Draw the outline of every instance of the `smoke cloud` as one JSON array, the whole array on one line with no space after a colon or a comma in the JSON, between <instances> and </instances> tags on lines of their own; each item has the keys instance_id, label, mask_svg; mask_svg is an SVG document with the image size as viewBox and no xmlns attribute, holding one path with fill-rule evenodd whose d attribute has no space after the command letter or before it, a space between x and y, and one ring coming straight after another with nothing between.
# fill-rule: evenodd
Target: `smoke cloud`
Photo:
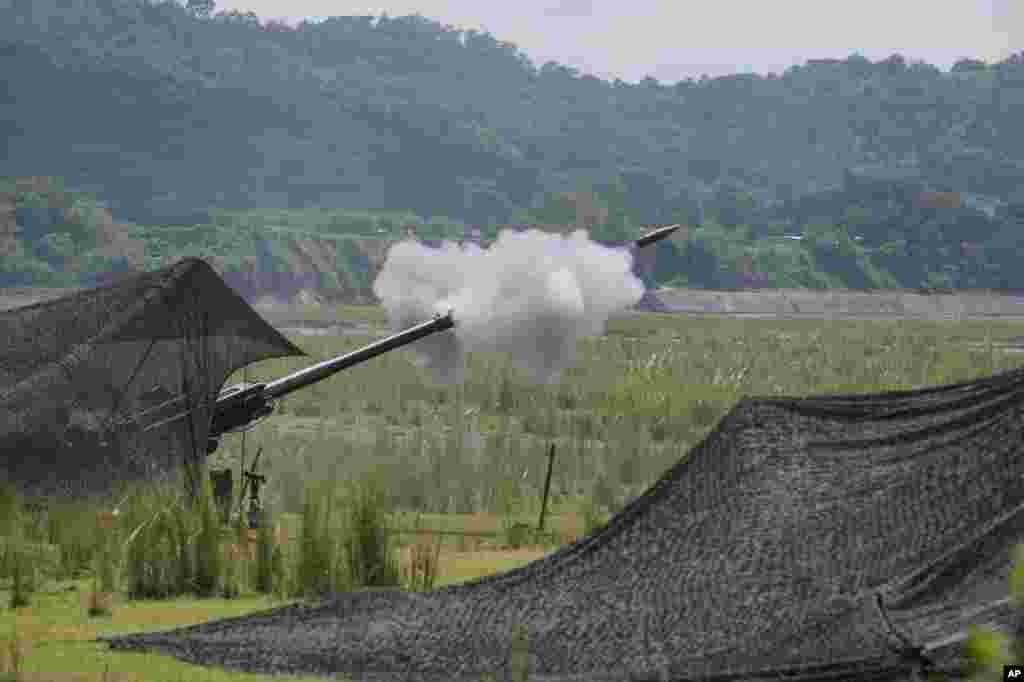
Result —
<instances>
[{"instance_id":1,"label":"smoke cloud","mask_svg":"<svg viewBox=\"0 0 1024 682\"><path fill-rule=\"evenodd\" d=\"M566 236L533 230L522 232L504 230L489 248L447 242L438 250L410 240L393 245L373 288L393 324L404 328L452 310L456 329L419 340L412 347L437 381L447 383L462 381L466 351L493 351L507 353L512 363L533 381L550 382L573 363L577 339L602 333L608 317L638 302L644 291L642 283L632 272L632 254L626 248L610 248L591 241L582 229Z\"/></svg>"}]
</instances>

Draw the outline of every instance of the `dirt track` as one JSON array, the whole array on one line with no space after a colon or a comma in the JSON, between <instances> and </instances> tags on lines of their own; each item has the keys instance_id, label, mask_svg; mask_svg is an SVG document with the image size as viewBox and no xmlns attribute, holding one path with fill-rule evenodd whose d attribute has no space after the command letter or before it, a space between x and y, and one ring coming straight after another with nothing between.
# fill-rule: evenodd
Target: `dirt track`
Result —
<instances>
[{"instance_id":1,"label":"dirt track","mask_svg":"<svg viewBox=\"0 0 1024 682\"><path fill-rule=\"evenodd\" d=\"M657 291L658 298L674 312L687 315L793 319L896 319L901 318L943 320L974 319L1024 319L1024 296L1003 295L985 291L966 291L953 294L927 295L905 290L866 292L845 290L823 291L790 289L753 291L725 291L690 289L662 289ZM21 288L0 290L0 311L58 297L74 290ZM293 322L257 304L257 309L273 323Z\"/></svg>"},{"instance_id":2,"label":"dirt track","mask_svg":"<svg viewBox=\"0 0 1024 682\"><path fill-rule=\"evenodd\" d=\"M832 319L892 319L897 318L946 320L999 318L1024 320L1024 296L1003 295L982 291L966 291L953 294L927 295L905 290L866 292L844 290L826 291L803 290L719 291L688 289L662 289L657 292L657 297L674 312L698 315L718 315L742 317Z\"/></svg>"}]
</instances>

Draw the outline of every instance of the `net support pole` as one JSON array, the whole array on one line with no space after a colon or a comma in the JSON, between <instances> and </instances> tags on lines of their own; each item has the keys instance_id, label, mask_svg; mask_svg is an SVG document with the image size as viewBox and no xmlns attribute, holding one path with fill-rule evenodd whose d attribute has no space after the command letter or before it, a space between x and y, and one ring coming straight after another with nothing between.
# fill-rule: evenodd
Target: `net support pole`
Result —
<instances>
[{"instance_id":1,"label":"net support pole","mask_svg":"<svg viewBox=\"0 0 1024 682\"><path fill-rule=\"evenodd\" d=\"M553 462L555 450L555 445L553 442L549 445L548 458L548 466L543 493L542 502L538 526L538 531L543 533L551 480L553 467Z\"/></svg>"}]
</instances>

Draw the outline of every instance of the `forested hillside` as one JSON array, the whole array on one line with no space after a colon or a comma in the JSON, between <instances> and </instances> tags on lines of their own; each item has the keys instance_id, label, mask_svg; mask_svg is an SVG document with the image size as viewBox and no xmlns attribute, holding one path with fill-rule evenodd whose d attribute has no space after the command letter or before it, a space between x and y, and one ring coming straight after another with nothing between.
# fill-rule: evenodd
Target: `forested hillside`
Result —
<instances>
[{"instance_id":1,"label":"forested hillside","mask_svg":"<svg viewBox=\"0 0 1024 682\"><path fill-rule=\"evenodd\" d=\"M579 201L594 209L588 226L602 239L626 238L639 224L683 221L692 227L687 241L657 263L659 282L705 286L1024 286L1024 270L1016 266L1024 210L1024 53L994 65L965 59L948 72L896 56L876 63L860 57L814 61L777 75L744 75L675 83L604 81L556 64L535 65L514 46L485 33L458 30L421 17L339 17L291 28L246 14L205 12L200 6L126 0L0 0L0 102L1 176L62 176L68 188L96 196L117 218L160 230L159 226L212 224L211 211L289 209L410 212L481 225L561 221L580 214Z\"/></svg>"}]
</instances>

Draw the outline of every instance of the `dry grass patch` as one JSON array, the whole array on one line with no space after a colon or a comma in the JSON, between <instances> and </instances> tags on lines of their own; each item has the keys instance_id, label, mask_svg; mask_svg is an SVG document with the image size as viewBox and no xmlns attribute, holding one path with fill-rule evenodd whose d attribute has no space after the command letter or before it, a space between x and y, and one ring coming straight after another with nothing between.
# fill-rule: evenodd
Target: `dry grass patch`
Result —
<instances>
[{"instance_id":1,"label":"dry grass patch","mask_svg":"<svg viewBox=\"0 0 1024 682\"><path fill-rule=\"evenodd\" d=\"M0 613L0 680L6 680L17 668L19 681L54 682L69 680L80 682L253 682L260 680L283 679L312 681L319 678L277 678L239 673L195 666L161 655L110 651L105 643L96 642L96 637L111 634L164 630L242 615L281 604L268 598L248 594L236 600L183 598L159 601L126 601L118 594L111 617L98 620L87 616L91 580L47 584L47 589L36 594L31 607Z\"/></svg>"},{"instance_id":2,"label":"dry grass patch","mask_svg":"<svg viewBox=\"0 0 1024 682\"><path fill-rule=\"evenodd\" d=\"M484 576L505 572L524 566L534 561L541 559L555 551L554 549L539 547L522 547L518 549L492 550L469 552L442 552L439 558L440 577L437 583L437 587L465 582Z\"/></svg>"}]
</instances>

